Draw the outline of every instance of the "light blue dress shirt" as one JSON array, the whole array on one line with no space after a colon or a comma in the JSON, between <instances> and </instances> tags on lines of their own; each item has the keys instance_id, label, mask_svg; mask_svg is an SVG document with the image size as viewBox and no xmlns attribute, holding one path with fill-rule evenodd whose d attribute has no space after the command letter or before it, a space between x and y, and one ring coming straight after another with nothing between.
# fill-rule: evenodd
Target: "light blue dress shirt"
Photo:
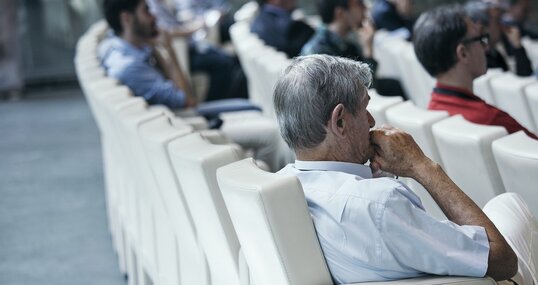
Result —
<instances>
[{"instance_id":1,"label":"light blue dress shirt","mask_svg":"<svg viewBox=\"0 0 538 285\"><path fill-rule=\"evenodd\" d=\"M418 196L399 181L391 178L373 178L369 167L352 163L321 161L297 161L282 169L280 173L291 174L298 177L303 187L307 202L326 261L334 281L339 284L372 281L381 281L417 277L425 274L452 275L480 277L485 275L488 263L489 245L485 229L478 226L460 226L450 221L439 221L426 213Z\"/></svg>"},{"instance_id":2,"label":"light blue dress shirt","mask_svg":"<svg viewBox=\"0 0 538 285\"><path fill-rule=\"evenodd\" d=\"M170 80L164 77L161 71L155 65L154 59L152 55L152 48L148 46L141 48L136 47L116 36L111 36L103 41L99 49L99 54L103 65L108 75L117 79L132 90L134 95L144 97L149 104L160 104L168 106L170 108L180 108L184 106L185 100L185 94Z\"/></svg>"}]
</instances>

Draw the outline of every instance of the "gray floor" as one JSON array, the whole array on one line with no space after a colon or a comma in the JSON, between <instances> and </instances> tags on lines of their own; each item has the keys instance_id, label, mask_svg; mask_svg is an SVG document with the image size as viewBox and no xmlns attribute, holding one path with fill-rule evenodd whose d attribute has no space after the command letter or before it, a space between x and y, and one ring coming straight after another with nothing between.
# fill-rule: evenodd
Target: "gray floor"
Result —
<instances>
[{"instance_id":1,"label":"gray floor","mask_svg":"<svg viewBox=\"0 0 538 285\"><path fill-rule=\"evenodd\" d=\"M106 219L101 156L98 131L80 90L72 89L42 91L15 102L0 101L0 285L23 284L126 284L118 269L116 256L113 250Z\"/></svg>"}]
</instances>

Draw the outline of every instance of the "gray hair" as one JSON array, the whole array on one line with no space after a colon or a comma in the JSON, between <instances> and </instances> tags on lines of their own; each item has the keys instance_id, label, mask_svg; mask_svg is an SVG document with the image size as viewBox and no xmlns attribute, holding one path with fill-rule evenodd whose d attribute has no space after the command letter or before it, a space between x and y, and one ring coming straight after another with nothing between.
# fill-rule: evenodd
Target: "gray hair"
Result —
<instances>
[{"instance_id":1,"label":"gray hair","mask_svg":"<svg viewBox=\"0 0 538 285\"><path fill-rule=\"evenodd\" d=\"M355 115L360 101L367 94L366 89L370 86L372 79L371 69L368 64L340 57L324 55L309 55L296 57L283 73L276 84L273 99L276 113L282 137L293 150L313 148L318 145L325 139L327 123L335 106L342 103L346 110Z\"/></svg>"}]
</instances>

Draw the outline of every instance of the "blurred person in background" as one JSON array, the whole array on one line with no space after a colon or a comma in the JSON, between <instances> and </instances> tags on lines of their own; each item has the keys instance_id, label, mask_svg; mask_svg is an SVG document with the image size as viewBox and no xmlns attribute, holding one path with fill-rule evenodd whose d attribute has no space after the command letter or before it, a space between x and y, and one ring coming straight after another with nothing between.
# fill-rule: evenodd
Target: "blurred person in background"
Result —
<instances>
[{"instance_id":1,"label":"blurred person in background","mask_svg":"<svg viewBox=\"0 0 538 285\"><path fill-rule=\"evenodd\" d=\"M475 0L465 3L465 11L472 20L484 26L489 34L489 48L486 52L488 68L500 68L505 71L512 70L517 76L529 76L533 74L533 70L525 49L522 45L521 40L521 32L517 25L507 22L502 22L502 15L508 8L507 3L496 0Z\"/></svg>"},{"instance_id":2,"label":"blurred person in background","mask_svg":"<svg viewBox=\"0 0 538 285\"><path fill-rule=\"evenodd\" d=\"M488 48L488 34L483 26L471 20L462 7L458 6L448 7L444 6L424 13L420 16L414 28L414 48L417 58L429 74L437 79L437 83L433 90L428 108L432 110L445 110L451 115L461 114L466 120L479 124L501 126L505 128L509 134L522 130L530 137L538 139L536 135L530 132L507 113L487 103L473 93L473 80L487 72L486 52Z\"/></svg>"},{"instance_id":3,"label":"blurred person in background","mask_svg":"<svg viewBox=\"0 0 538 285\"><path fill-rule=\"evenodd\" d=\"M166 31L171 35L187 38L188 42L189 69L191 73L201 72L208 73L210 81L206 101L228 98L248 98L245 75L243 73L238 60L233 56L206 40L208 27L207 23L214 25L221 23L222 17L229 8L226 2L220 1L204 1L174 0L172 5L165 0L148 0L148 4L156 18L159 28ZM225 29L230 28L227 23ZM229 35L225 36L229 39Z\"/></svg>"},{"instance_id":4,"label":"blurred person in background","mask_svg":"<svg viewBox=\"0 0 538 285\"><path fill-rule=\"evenodd\" d=\"M374 3L371 11L373 20L377 29L382 30L380 29L386 30L405 39L410 40L412 37L412 28L414 23L414 19L412 16L412 0L376 0Z\"/></svg>"},{"instance_id":5,"label":"blurred person in background","mask_svg":"<svg viewBox=\"0 0 538 285\"><path fill-rule=\"evenodd\" d=\"M377 67L377 63L373 56L373 39L375 30L371 22L366 16L367 8L362 0L317 0L316 4L323 23L316 31L315 35L302 47L301 55L320 54L324 54L344 57L364 62L368 64L375 76ZM398 81L393 79L374 78L373 86L382 95L403 96L403 91Z\"/></svg>"},{"instance_id":6,"label":"blurred person in background","mask_svg":"<svg viewBox=\"0 0 538 285\"><path fill-rule=\"evenodd\" d=\"M268 45L273 47L280 51L285 53L290 58L298 56L303 46L311 37L314 33L314 29L304 22L292 19L292 12L297 8L297 0L259 0L260 6L260 11L251 24L251 31L255 34Z\"/></svg>"},{"instance_id":7,"label":"blurred person in background","mask_svg":"<svg viewBox=\"0 0 538 285\"><path fill-rule=\"evenodd\" d=\"M531 0L510 0L509 11L502 16L502 22L506 24L516 25L521 32L521 36L527 36L534 40L538 39L538 27L531 27L528 23L529 14L532 10Z\"/></svg>"}]
</instances>

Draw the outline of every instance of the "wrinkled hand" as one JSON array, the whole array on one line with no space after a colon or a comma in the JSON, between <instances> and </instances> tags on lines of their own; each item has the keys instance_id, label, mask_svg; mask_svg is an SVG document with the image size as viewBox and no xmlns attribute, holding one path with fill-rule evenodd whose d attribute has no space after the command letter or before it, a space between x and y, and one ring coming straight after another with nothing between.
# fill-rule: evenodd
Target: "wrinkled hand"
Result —
<instances>
[{"instance_id":1,"label":"wrinkled hand","mask_svg":"<svg viewBox=\"0 0 538 285\"><path fill-rule=\"evenodd\" d=\"M514 48L520 48L521 46L521 34L519 28L515 26L508 26L503 28L503 31L510 43Z\"/></svg>"},{"instance_id":2,"label":"wrinkled hand","mask_svg":"<svg viewBox=\"0 0 538 285\"><path fill-rule=\"evenodd\" d=\"M374 155L370 162L370 166L374 174L380 170L392 173L399 176L411 177L415 177L421 167L431 161L425 155L410 135L394 127L384 125L380 128L374 129L370 131L370 141L374 148Z\"/></svg>"}]
</instances>

